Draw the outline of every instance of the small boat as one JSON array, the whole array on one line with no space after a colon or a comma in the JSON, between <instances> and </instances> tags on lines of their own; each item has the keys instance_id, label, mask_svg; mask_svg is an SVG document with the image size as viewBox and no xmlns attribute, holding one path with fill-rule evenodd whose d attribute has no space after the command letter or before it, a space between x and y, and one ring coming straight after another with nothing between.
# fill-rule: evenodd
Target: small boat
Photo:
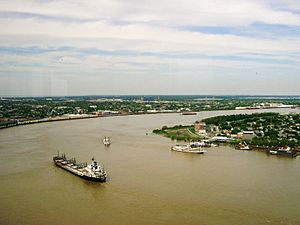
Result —
<instances>
[{"instance_id":1,"label":"small boat","mask_svg":"<svg viewBox=\"0 0 300 225\"><path fill-rule=\"evenodd\" d=\"M278 153L278 151L276 150L269 150L269 154L273 155L277 155Z\"/></svg>"},{"instance_id":2,"label":"small boat","mask_svg":"<svg viewBox=\"0 0 300 225\"><path fill-rule=\"evenodd\" d=\"M103 167L104 166L99 165L94 159L94 156L92 159L92 163L88 165L87 163L76 163L76 162L75 158L67 159L66 155L65 154L59 155L59 152L57 155L53 157L53 162L54 160L55 165L73 174L86 180L98 182L105 182L107 177L107 175Z\"/></svg>"},{"instance_id":3,"label":"small boat","mask_svg":"<svg viewBox=\"0 0 300 225\"><path fill-rule=\"evenodd\" d=\"M220 145L213 143L212 142L210 146L213 147L218 147Z\"/></svg>"},{"instance_id":4,"label":"small boat","mask_svg":"<svg viewBox=\"0 0 300 225\"><path fill-rule=\"evenodd\" d=\"M269 150L268 152L269 154L282 156L289 157L295 157L297 156L297 152L293 150L289 147L282 147L278 148L274 148Z\"/></svg>"},{"instance_id":5,"label":"small boat","mask_svg":"<svg viewBox=\"0 0 300 225\"><path fill-rule=\"evenodd\" d=\"M201 149L201 147L196 147L193 145L189 145L189 144L187 145L175 145L171 147L171 150L174 151L186 153L203 154L207 151Z\"/></svg>"},{"instance_id":6,"label":"small boat","mask_svg":"<svg viewBox=\"0 0 300 225\"><path fill-rule=\"evenodd\" d=\"M235 148L235 149L240 150L252 150L252 148L248 145L246 144L248 143L243 142L245 143L239 143Z\"/></svg>"},{"instance_id":7,"label":"small boat","mask_svg":"<svg viewBox=\"0 0 300 225\"><path fill-rule=\"evenodd\" d=\"M109 137L104 137L103 142L103 143L105 146L109 146L111 143L111 141Z\"/></svg>"}]
</instances>

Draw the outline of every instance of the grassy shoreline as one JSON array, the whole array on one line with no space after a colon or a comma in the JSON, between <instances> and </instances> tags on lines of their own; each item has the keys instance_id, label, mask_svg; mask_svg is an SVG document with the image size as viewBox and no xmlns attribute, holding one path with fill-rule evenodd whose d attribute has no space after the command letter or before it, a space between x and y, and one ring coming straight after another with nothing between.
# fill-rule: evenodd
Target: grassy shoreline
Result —
<instances>
[{"instance_id":1,"label":"grassy shoreline","mask_svg":"<svg viewBox=\"0 0 300 225\"><path fill-rule=\"evenodd\" d=\"M232 140L228 140L229 143L235 145L241 142L246 142L247 144L259 149L287 147L295 149L299 149L300 145L300 113L283 115L278 113L267 112L265 113L242 114L218 116L207 118L201 121L209 128L215 127L219 131L215 132L210 132L202 135L196 132L193 125L184 126L178 125L171 127L164 126L160 129L153 130L153 133L164 136L173 140L184 141L194 141L211 138L214 136L221 136L228 137ZM249 132L249 129L253 134L251 138L244 136L244 132Z\"/></svg>"}]
</instances>

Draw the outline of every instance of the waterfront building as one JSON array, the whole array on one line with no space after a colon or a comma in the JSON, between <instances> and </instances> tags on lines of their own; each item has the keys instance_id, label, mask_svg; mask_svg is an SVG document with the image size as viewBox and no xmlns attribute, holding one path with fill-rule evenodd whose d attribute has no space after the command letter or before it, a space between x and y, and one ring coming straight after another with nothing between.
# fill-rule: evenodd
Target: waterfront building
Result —
<instances>
[{"instance_id":1,"label":"waterfront building","mask_svg":"<svg viewBox=\"0 0 300 225\"><path fill-rule=\"evenodd\" d=\"M245 140L250 140L251 141L255 135L254 132L255 131L243 131L243 134L242 139Z\"/></svg>"},{"instance_id":2,"label":"waterfront building","mask_svg":"<svg viewBox=\"0 0 300 225\"><path fill-rule=\"evenodd\" d=\"M196 121L194 125L194 128L196 133L206 135L206 129L207 127L205 122L199 121L201 122L197 121Z\"/></svg>"}]
</instances>

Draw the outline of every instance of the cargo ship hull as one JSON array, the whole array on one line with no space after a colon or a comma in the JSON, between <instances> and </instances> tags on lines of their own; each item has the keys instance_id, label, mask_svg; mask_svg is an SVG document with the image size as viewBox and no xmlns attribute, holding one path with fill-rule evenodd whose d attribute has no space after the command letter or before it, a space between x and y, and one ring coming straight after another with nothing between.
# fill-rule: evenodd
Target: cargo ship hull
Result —
<instances>
[{"instance_id":1,"label":"cargo ship hull","mask_svg":"<svg viewBox=\"0 0 300 225\"><path fill-rule=\"evenodd\" d=\"M106 180L106 173L99 165L95 164L94 165L96 165L96 169L99 168L96 172L91 170L93 167L93 164L92 164L88 166L82 166L78 168L78 165L77 165L73 163L68 163L66 162L67 160L61 157L58 157L56 156L52 158L56 166L61 168L81 178L89 181L98 182L105 182Z\"/></svg>"}]
</instances>

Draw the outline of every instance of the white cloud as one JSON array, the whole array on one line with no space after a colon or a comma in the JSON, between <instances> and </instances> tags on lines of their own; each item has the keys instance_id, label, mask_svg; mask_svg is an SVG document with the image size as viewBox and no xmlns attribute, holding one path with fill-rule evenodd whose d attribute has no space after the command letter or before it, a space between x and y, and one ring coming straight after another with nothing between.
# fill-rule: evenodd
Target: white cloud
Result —
<instances>
[{"instance_id":1,"label":"white cloud","mask_svg":"<svg viewBox=\"0 0 300 225\"><path fill-rule=\"evenodd\" d=\"M166 0L154 1L120 1L116 0L102 1L81 1L77 0L55 1L37 1L29 0L25 2L21 0L14 0L10 1L0 1L0 11L31 13L46 16L43 20L39 17L25 18L0 18L1 47L26 47L30 46L45 47L60 47L65 46L87 48L97 48L105 50L124 50L158 52L203 52L211 54L231 54L244 52L259 53L280 53L300 50L300 42L298 37L281 40L274 37L274 40L261 39L257 37L242 37L234 35L207 34L182 30L182 26L246 26L257 21L267 23L294 25L300 25L300 16L287 11L274 10L262 1L237 1L233 0L223 1L218 0L186 1L175 0L170 2ZM59 17L59 20L48 18L49 17Z\"/></svg>"},{"instance_id":2,"label":"white cloud","mask_svg":"<svg viewBox=\"0 0 300 225\"><path fill-rule=\"evenodd\" d=\"M283 40L271 40L243 37L232 35L222 35L208 34L179 30L174 28L162 27L141 24L131 25L112 25L102 21L92 22L88 22L81 24L67 24L50 21L42 22L32 19L24 19L22 20L0 20L0 27L6 27L0 31L1 36L0 38L2 47L28 47L32 46L45 47L62 47L66 46L84 48L98 48L104 50L125 50L149 52L198 52L212 54L232 54L245 52L254 53L276 53L300 51L300 40L295 38Z\"/></svg>"},{"instance_id":3,"label":"white cloud","mask_svg":"<svg viewBox=\"0 0 300 225\"><path fill-rule=\"evenodd\" d=\"M40 1L28 0L12 0L10 1L0 1L0 12L4 13L0 20L0 48L7 48L7 53L0 54L1 66L0 73L40 75L69 77L73 76L74 80L69 81L63 85L75 90L71 83L79 84L80 76L84 74L87 83L94 79L104 79L105 76L118 74L129 79L134 79L132 75L146 75L156 74L168 79L170 74L177 75L182 74L191 77L195 74L210 82L215 74L232 74L243 73L248 75L257 70L275 74L280 73L284 75L293 76L299 71L299 59L292 57L300 52L300 39L298 35L281 38L274 36L268 39L257 36L248 37L231 34L210 34L192 31L191 27L211 26L222 27L242 27L246 30L249 25L257 22L269 24L292 26L300 27L300 16L292 11L300 8L298 1L287 0L284 4L280 1L275 0L276 4L271 1L248 0L204 0L200 1L192 0L187 1L175 0L171 1L163 0L128 1L114 0L85 1L73 0ZM35 46L37 53L28 52L22 55L18 52L18 48L29 48ZM95 49L111 52L104 55L96 53L81 53L86 49ZM131 55L117 55L120 50L135 52ZM58 51L42 53L38 51L56 48ZM228 59L235 55L247 57L234 59ZM72 50L61 50L68 46ZM190 55L202 56L197 58ZM176 57L167 57L172 54ZM3 81L8 82L6 77Z\"/></svg>"},{"instance_id":4,"label":"white cloud","mask_svg":"<svg viewBox=\"0 0 300 225\"><path fill-rule=\"evenodd\" d=\"M0 2L0 10L6 11L31 13L54 17L71 18L75 20L82 19L104 20L111 21L129 21L134 23L139 22L154 22L176 26L177 25L195 25L199 26L203 25L210 26L243 26L257 21L266 23L270 23L292 25L300 25L300 16L291 12L278 9L272 9L268 4L263 1L231 0L203 0L199 1L195 0L188 0L184 1L178 0L165 0L125 1L115 0L81 1L75 0L53 1L13 0L11 1L4 1ZM289 5L296 5L295 1Z\"/></svg>"}]
</instances>

